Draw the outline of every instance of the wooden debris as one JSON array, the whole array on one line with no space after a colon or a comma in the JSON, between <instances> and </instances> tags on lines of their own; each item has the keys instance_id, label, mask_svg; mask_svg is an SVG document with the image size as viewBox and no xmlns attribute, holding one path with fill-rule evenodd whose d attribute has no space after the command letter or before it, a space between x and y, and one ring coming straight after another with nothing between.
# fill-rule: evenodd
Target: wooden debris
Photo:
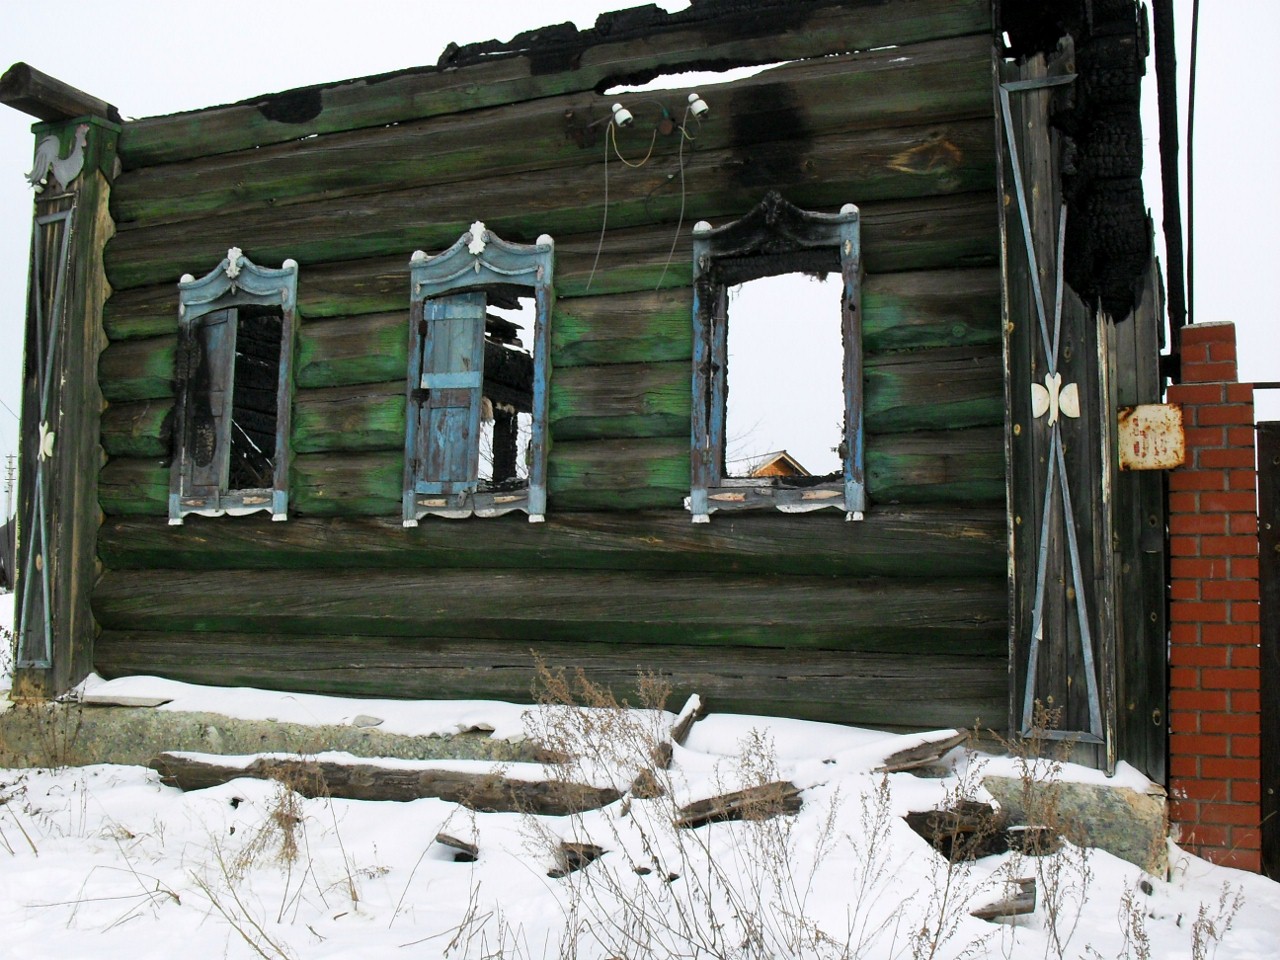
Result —
<instances>
[{"instance_id":1,"label":"wooden debris","mask_svg":"<svg viewBox=\"0 0 1280 960\"><path fill-rule=\"evenodd\" d=\"M883 773L901 772L928 766L939 760L945 754L968 739L970 732L967 728L959 728L953 731L946 731L937 735L937 739L931 739L918 745L895 752L884 759L874 772Z\"/></svg>"},{"instance_id":2,"label":"wooden debris","mask_svg":"<svg viewBox=\"0 0 1280 960\"><path fill-rule=\"evenodd\" d=\"M438 833L435 838L435 842L456 851L454 858L454 862L473 862L478 859L479 849L477 845L460 839L444 833Z\"/></svg>"},{"instance_id":3,"label":"wooden debris","mask_svg":"<svg viewBox=\"0 0 1280 960\"><path fill-rule=\"evenodd\" d=\"M108 706L150 708L161 706L172 701L172 697L154 696L141 696L119 695L107 693L87 693L80 698L80 704L87 706Z\"/></svg>"},{"instance_id":4,"label":"wooden debris","mask_svg":"<svg viewBox=\"0 0 1280 960\"><path fill-rule=\"evenodd\" d=\"M970 911L970 915L976 918L989 921L995 921L1002 918L1033 913L1036 907L1037 891L1035 877L1017 879L1013 881L1014 889L1005 897L993 903Z\"/></svg>"},{"instance_id":5,"label":"wooden debris","mask_svg":"<svg viewBox=\"0 0 1280 960\"><path fill-rule=\"evenodd\" d=\"M1004 815L986 803L964 799L950 809L908 813L904 818L908 826L953 862L961 860L970 860L1006 851L1009 847Z\"/></svg>"},{"instance_id":6,"label":"wooden debris","mask_svg":"<svg viewBox=\"0 0 1280 960\"><path fill-rule=\"evenodd\" d=\"M683 746L695 722L703 717L706 712L704 701L696 692L690 696L681 710L672 726L670 735L673 743Z\"/></svg>"},{"instance_id":7,"label":"wooden debris","mask_svg":"<svg viewBox=\"0 0 1280 960\"><path fill-rule=\"evenodd\" d=\"M203 789L243 777L279 780L306 797L332 796L346 799L406 801L430 797L454 802L480 812L521 812L557 816L601 808L622 796L617 790L572 783L515 780L499 775L435 769L411 769L277 757L259 757L246 766L225 764L219 756L163 753L151 760L147 766L161 774L162 782L186 790Z\"/></svg>"},{"instance_id":8,"label":"wooden debris","mask_svg":"<svg viewBox=\"0 0 1280 960\"><path fill-rule=\"evenodd\" d=\"M548 872L547 876L556 879L564 877L573 872L584 868L606 852L603 848L595 844L563 841L557 853L557 866Z\"/></svg>"},{"instance_id":9,"label":"wooden debris","mask_svg":"<svg viewBox=\"0 0 1280 960\"><path fill-rule=\"evenodd\" d=\"M694 802L682 808L676 820L676 827L695 828L712 822L734 820L756 820L798 812L802 805L799 788L790 782L777 781Z\"/></svg>"}]
</instances>

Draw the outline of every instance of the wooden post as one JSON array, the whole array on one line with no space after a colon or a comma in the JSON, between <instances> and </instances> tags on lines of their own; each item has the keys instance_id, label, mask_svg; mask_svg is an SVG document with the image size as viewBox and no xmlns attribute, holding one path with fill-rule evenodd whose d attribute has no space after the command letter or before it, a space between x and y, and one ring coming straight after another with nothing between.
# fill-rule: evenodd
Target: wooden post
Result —
<instances>
[{"instance_id":1,"label":"wooden post","mask_svg":"<svg viewBox=\"0 0 1280 960\"><path fill-rule=\"evenodd\" d=\"M98 436L103 401L98 385L98 357L106 343L101 320L109 290L102 265L102 250L115 228L107 208L120 126L94 115L34 126L37 138L36 193L26 327L20 450L16 619L18 652L14 681L15 696L49 698L77 683L91 668L95 627L90 607L90 592L96 576L96 539L100 516L96 487L101 454ZM7 101L31 113L41 108L41 84L14 100L11 96L12 69L0 85Z\"/></svg>"},{"instance_id":2,"label":"wooden post","mask_svg":"<svg viewBox=\"0 0 1280 960\"><path fill-rule=\"evenodd\" d=\"M1260 746L1262 781L1261 786L1262 864L1264 873L1273 880L1280 880L1280 422L1266 422L1257 424L1257 442L1261 608L1261 742Z\"/></svg>"}]
</instances>

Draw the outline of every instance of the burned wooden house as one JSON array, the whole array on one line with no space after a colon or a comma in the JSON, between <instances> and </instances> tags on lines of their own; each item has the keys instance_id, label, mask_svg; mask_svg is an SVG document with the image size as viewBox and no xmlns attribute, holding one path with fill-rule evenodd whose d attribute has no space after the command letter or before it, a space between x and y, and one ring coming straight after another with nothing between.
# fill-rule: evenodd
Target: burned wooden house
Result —
<instances>
[{"instance_id":1,"label":"burned wooden house","mask_svg":"<svg viewBox=\"0 0 1280 960\"><path fill-rule=\"evenodd\" d=\"M1101 766L1126 758L1159 778L1164 759L1164 544L1160 476L1117 469L1116 409L1158 399L1162 305L1140 185L1138 89L1147 43L1134 0L1007 5L987 0L699 0L675 15L650 6L445 52L437 65L125 123L112 107L18 64L0 80L0 99L41 119L23 417L18 678L28 691L60 691L89 671L374 696L528 699L532 653L622 688L642 669L718 706L897 729L973 723L1022 729L1037 699L1064 709L1064 730L1095 748ZM788 273L828 274L840 291L823 323L838 333L839 369L824 386L843 418L834 468L814 476L740 477L726 458L725 397L742 390L727 343L734 285ZM667 74L761 66L688 86ZM765 346L791 336L785 311L766 328Z\"/></svg>"}]
</instances>

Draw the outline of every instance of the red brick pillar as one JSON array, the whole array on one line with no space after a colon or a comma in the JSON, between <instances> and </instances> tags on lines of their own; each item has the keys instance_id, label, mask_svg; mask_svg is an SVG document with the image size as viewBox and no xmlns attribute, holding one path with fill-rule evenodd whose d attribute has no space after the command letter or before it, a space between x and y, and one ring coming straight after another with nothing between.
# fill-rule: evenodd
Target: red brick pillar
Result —
<instances>
[{"instance_id":1,"label":"red brick pillar","mask_svg":"<svg viewBox=\"0 0 1280 960\"><path fill-rule=\"evenodd\" d=\"M1204 323L1185 327L1181 335L1183 383L1169 387L1168 401L1182 405L1186 440L1186 462L1169 476L1169 521L1171 564L1171 662L1169 691L1171 820L1182 845L1215 862L1260 872L1260 654L1257 510L1253 385L1237 383L1235 327L1230 323Z\"/></svg>"}]
</instances>

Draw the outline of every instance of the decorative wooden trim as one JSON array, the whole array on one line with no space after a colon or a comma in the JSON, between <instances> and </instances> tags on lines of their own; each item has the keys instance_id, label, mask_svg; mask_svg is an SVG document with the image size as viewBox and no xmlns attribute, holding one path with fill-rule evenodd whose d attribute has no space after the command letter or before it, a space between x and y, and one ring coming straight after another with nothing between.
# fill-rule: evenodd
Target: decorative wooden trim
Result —
<instances>
[{"instance_id":1,"label":"decorative wooden trim","mask_svg":"<svg viewBox=\"0 0 1280 960\"><path fill-rule=\"evenodd\" d=\"M409 366L406 396L406 433L402 515L404 526L414 526L427 514L451 518L498 516L516 510L524 510L532 523L542 522L546 511L548 389L551 316L554 304L554 240L545 233L532 245L507 242L477 221L446 250L432 258L418 250L410 260L410 297ZM424 383L422 364L422 342L425 335L429 300L448 295L508 287L531 288L536 303L533 343L533 380L528 484L509 490L481 490L473 483L463 492L435 492L424 488L418 436L420 413L426 400L424 390L442 389L442 382Z\"/></svg>"},{"instance_id":2,"label":"decorative wooden trim","mask_svg":"<svg viewBox=\"0 0 1280 960\"><path fill-rule=\"evenodd\" d=\"M861 520L867 507L863 411L860 216L857 206L846 204L837 215L798 209L772 191L746 216L717 229L702 221L693 228L694 267L691 486L688 506L694 523L707 523L711 512L773 505L786 512L802 512L829 507L842 509L850 520ZM838 481L790 487L785 478L730 480L724 476L725 406L727 391L727 287L754 279L797 270L840 269L843 285L841 317L845 432L842 448L842 478Z\"/></svg>"},{"instance_id":3,"label":"decorative wooden trim","mask_svg":"<svg viewBox=\"0 0 1280 960\"><path fill-rule=\"evenodd\" d=\"M181 525L186 514L194 513L206 516L241 515L268 510L276 521L287 520L292 396L292 360L295 334L298 262L288 258L279 269L259 266L248 259L238 247L231 247L219 265L199 280L187 274L178 283L178 309L180 336L185 341L192 337L199 321L213 313L250 305L281 306L282 324L276 403L276 440L271 488L227 489L226 457L230 454L229 440L220 444L217 456L223 459L222 480L214 495L195 494L189 487L190 451L186 449L182 425L175 430L168 503L169 524ZM190 413L189 388L179 390L174 413L174 424L184 425ZM227 348L234 354L235 314L229 317L231 341ZM225 385L229 403L235 380L232 374ZM229 435L231 413L225 412L223 426Z\"/></svg>"}]
</instances>

